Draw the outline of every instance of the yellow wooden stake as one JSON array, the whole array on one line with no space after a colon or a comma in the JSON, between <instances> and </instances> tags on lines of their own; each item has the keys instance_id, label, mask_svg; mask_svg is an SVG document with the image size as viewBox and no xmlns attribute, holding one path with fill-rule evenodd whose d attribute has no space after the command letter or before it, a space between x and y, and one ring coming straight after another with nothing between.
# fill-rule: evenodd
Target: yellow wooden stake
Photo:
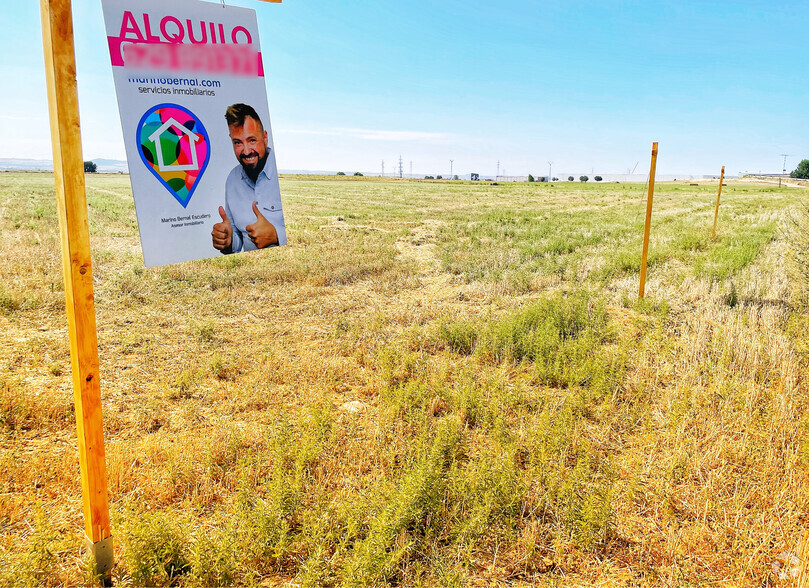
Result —
<instances>
[{"instance_id":1,"label":"yellow wooden stake","mask_svg":"<svg viewBox=\"0 0 809 588\"><path fill-rule=\"evenodd\" d=\"M112 566L113 558L107 489L99 375L99 365L84 172L81 146L71 6L70 0L41 0L41 14L52 140L57 206L60 230L67 317L70 343L86 538L100 573L107 574Z\"/></svg>"},{"instance_id":2,"label":"yellow wooden stake","mask_svg":"<svg viewBox=\"0 0 809 588\"><path fill-rule=\"evenodd\" d=\"M645 294L645 285L647 269L648 246L649 242L651 218L654 189L656 165L658 150L658 143L653 141L652 149L646 214L642 252L642 256L640 272L640 279L639 298L644 298Z\"/></svg>"},{"instance_id":3,"label":"yellow wooden stake","mask_svg":"<svg viewBox=\"0 0 809 588\"><path fill-rule=\"evenodd\" d=\"M715 210L715 215L711 238L713 240L715 237L718 218L718 214L724 176L725 167L722 165L718 192Z\"/></svg>"}]
</instances>

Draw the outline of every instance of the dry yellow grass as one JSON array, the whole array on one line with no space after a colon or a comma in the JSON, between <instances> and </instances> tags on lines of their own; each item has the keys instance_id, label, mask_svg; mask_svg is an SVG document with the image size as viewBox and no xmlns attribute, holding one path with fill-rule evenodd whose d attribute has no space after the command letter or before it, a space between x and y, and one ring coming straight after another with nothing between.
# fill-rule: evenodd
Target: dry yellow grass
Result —
<instances>
[{"instance_id":1,"label":"dry yellow grass","mask_svg":"<svg viewBox=\"0 0 809 588\"><path fill-rule=\"evenodd\" d=\"M800 345L808 322L787 272L788 244L778 228L807 192L743 184L722 194L727 211L717 244L685 229L712 220L712 188L661 187L646 303L636 303L637 277L629 257L642 209L641 186L491 186L439 183L286 178L281 182L290 226L289 248L147 270L142 267L127 177L88 176L109 482L120 584L417 584L785 585L771 569L781 552L798 552L807 504L806 346ZM0 578L22 584L71 585L88 580L77 537L82 525L61 274L50 174L0 174L0 434ZM593 368L607 370L600 385L590 378L555 384L539 373L531 356L498 358L498 333L517 311L554 296L563 301L578 293L603 303L612 334L598 343ZM457 352L444 332L465 333L468 325L492 340ZM761 246L739 258L734 233ZM155 556L179 565L172 573L148 558ZM569 251L553 240L565 228L564 241L578 243Z\"/></svg>"}]
</instances>

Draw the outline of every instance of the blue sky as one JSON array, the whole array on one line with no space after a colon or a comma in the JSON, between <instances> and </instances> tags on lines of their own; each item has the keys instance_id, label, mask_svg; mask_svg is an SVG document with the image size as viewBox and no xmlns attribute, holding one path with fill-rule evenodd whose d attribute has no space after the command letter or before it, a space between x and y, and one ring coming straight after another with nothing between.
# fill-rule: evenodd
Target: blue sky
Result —
<instances>
[{"instance_id":1,"label":"blue sky","mask_svg":"<svg viewBox=\"0 0 809 588\"><path fill-rule=\"evenodd\" d=\"M325 2L289 0L277 5L247 0L227 0L228 4L255 8L258 14L277 159L280 168L356 171L391 171L401 155L406 174L412 161L414 173L448 174L452 158L454 173L494 174L499 160L501 174L546 174L550 160L556 173L625 173L640 161L638 172L647 167L652 141L660 142L659 174L714 174L725 164L728 173L780 171L784 152L789 170L809 154L809 81L804 66L809 49L809 3L802 1L672 1L554 2L441 0ZM0 80L0 157L51 158L38 2L6 2L0 8ZM99 0L73 0L84 158L125 158Z\"/></svg>"}]
</instances>

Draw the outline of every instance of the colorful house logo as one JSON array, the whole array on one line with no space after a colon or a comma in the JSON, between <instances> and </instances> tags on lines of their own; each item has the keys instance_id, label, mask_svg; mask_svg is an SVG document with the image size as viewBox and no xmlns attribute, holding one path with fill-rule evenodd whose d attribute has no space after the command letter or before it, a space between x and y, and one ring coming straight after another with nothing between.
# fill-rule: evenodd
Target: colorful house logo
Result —
<instances>
[{"instance_id":1,"label":"colorful house logo","mask_svg":"<svg viewBox=\"0 0 809 588\"><path fill-rule=\"evenodd\" d=\"M204 126L198 117L184 107L174 104L160 104L149 109L143 116L138 124L137 136L141 158L147 167L169 192L183 207L187 206L210 159L209 138Z\"/></svg>"}]
</instances>

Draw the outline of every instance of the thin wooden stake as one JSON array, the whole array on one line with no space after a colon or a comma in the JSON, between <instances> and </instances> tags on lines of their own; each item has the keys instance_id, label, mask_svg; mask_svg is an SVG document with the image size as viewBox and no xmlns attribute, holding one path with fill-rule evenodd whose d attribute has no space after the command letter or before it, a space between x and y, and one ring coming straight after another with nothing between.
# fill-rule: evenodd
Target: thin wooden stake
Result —
<instances>
[{"instance_id":1,"label":"thin wooden stake","mask_svg":"<svg viewBox=\"0 0 809 588\"><path fill-rule=\"evenodd\" d=\"M41 14L52 140L57 207L60 230L67 318L69 331L86 538L97 565L98 571L106 575L112 567L113 558L107 489L99 375L99 365L84 172L81 145L71 5L70 0L41 0Z\"/></svg>"},{"instance_id":2,"label":"thin wooden stake","mask_svg":"<svg viewBox=\"0 0 809 588\"><path fill-rule=\"evenodd\" d=\"M656 165L658 150L658 142L653 142L651 157L651 162L648 193L644 234L642 253L639 294L639 298L644 298L645 294L645 287L647 268L648 246L649 242L651 218L654 189Z\"/></svg>"},{"instance_id":3,"label":"thin wooden stake","mask_svg":"<svg viewBox=\"0 0 809 588\"><path fill-rule=\"evenodd\" d=\"M718 214L724 176L725 167L722 165L721 172L718 193L716 202L714 223L711 236L712 241L715 237L718 218Z\"/></svg>"}]
</instances>

